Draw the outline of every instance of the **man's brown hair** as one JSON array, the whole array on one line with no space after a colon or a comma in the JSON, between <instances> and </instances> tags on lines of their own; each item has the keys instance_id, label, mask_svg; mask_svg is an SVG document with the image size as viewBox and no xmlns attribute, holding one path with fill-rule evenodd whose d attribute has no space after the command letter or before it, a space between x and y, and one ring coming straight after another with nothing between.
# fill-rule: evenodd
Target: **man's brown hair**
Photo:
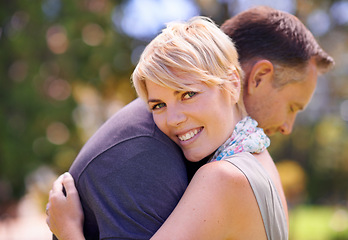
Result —
<instances>
[{"instance_id":1,"label":"man's brown hair","mask_svg":"<svg viewBox=\"0 0 348 240\"><path fill-rule=\"evenodd\" d=\"M239 60L242 65L254 59L266 59L272 62L276 67L279 66L279 69L289 68L298 72L304 71L311 57L315 57L317 66L320 73L324 73L331 69L334 64L333 58L326 53L319 45L311 33L298 18L288 13L268 7L260 6L242 12L226 21L220 28L232 39L236 46L239 56ZM276 84L280 86L287 84L289 81L284 81ZM276 81L283 81L279 79Z\"/></svg>"}]
</instances>

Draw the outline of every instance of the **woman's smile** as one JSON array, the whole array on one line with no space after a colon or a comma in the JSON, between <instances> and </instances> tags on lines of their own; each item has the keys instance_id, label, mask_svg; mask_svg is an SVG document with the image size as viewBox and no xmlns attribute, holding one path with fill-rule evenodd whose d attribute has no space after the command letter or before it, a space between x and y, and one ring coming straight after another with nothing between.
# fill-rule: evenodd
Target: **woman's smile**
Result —
<instances>
[{"instance_id":1,"label":"woman's smile","mask_svg":"<svg viewBox=\"0 0 348 240\"><path fill-rule=\"evenodd\" d=\"M212 153L230 137L233 131L235 125L239 120L240 116L236 115L235 106L236 100L228 93L220 87L216 85L212 86L199 82L190 85L190 89L195 89L195 91L189 90L174 90L168 87L162 86L150 81L146 81L146 85L148 92L148 103L149 107L152 111L154 120L159 129L173 140L182 149L185 156L189 161L199 161Z\"/></svg>"},{"instance_id":2,"label":"woman's smile","mask_svg":"<svg viewBox=\"0 0 348 240\"><path fill-rule=\"evenodd\" d=\"M198 134L202 131L203 127L199 127L201 128L197 128L189 131L183 134L178 134L177 137L179 138L180 142L180 143L184 143L187 142L187 141L192 139L198 135L196 134Z\"/></svg>"}]
</instances>

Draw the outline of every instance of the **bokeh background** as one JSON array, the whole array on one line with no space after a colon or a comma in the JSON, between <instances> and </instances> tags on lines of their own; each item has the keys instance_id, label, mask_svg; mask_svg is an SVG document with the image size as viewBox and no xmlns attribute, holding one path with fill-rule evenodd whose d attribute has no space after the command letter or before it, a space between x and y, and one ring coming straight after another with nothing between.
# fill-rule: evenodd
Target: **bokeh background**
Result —
<instances>
[{"instance_id":1,"label":"bokeh background","mask_svg":"<svg viewBox=\"0 0 348 240\"><path fill-rule=\"evenodd\" d=\"M8 240L27 239L51 239L45 221L44 212L48 192L55 177L67 170L85 142L107 118L136 97L129 78L145 46L164 26L166 22L179 19L186 20L195 15L204 15L210 17L218 24L239 12L255 5L266 5L289 12L297 16L313 33L325 50L335 58L336 66L332 71L320 77L315 94L308 108L298 116L293 134L289 136L275 135L272 139L270 151L277 164L288 200L290 212L290 240L348 240L348 45L348 0L281 0L195 0L82 0L78 1L56 0L12 0L0 2L0 183L0 239Z\"/></svg>"}]
</instances>

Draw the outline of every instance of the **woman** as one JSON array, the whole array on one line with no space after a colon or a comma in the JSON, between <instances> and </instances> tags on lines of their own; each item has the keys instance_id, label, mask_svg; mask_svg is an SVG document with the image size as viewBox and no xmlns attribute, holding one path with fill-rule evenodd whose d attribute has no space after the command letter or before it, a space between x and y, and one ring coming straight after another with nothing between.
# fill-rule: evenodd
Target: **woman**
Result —
<instances>
[{"instance_id":1,"label":"woman","mask_svg":"<svg viewBox=\"0 0 348 240\"><path fill-rule=\"evenodd\" d=\"M212 156L210 162L198 170L176 208L152 239L287 239L287 227L286 214L283 207L286 203L282 202L277 192L277 188L272 181L276 181L277 175L274 169L262 161L263 150L269 145L269 140L260 129L256 127L257 123L246 116L240 95L241 87L240 78L242 74L236 51L230 39L217 28L208 18L195 18L186 23L172 23L146 47L133 74L133 82L139 96L148 103L149 108L152 112L154 120L159 129L181 147L186 158L190 161L199 161L208 156ZM84 239L82 232L83 216L77 193L70 176L58 178L50 194L48 224L59 239ZM66 187L67 199L61 194L62 184ZM249 153L256 153L255 157Z\"/></svg>"}]
</instances>

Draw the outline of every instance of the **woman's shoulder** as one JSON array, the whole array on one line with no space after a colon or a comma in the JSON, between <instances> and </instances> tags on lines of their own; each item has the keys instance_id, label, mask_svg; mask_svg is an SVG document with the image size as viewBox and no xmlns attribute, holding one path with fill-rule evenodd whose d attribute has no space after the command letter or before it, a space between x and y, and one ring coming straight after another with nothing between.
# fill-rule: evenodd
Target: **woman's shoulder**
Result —
<instances>
[{"instance_id":1,"label":"woman's shoulder","mask_svg":"<svg viewBox=\"0 0 348 240\"><path fill-rule=\"evenodd\" d=\"M220 194L224 196L224 200L228 201L232 201L237 203L242 200L246 197L253 197L251 187L247 178L239 168L232 164L226 161L217 161L206 164L199 169L195 174L194 178L199 178L200 184L204 185L207 188L211 188L216 193L215 197L218 198ZM233 194L237 192L239 194Z\"/></svg>"},{"instance_id":2,"label":"woman's shoulder","mask_svg":"<svg viewBox=\"0 0 348 240\"><path fill-rule=\"evenodd\" d=\"M252 166L256 166L261 167L261 165L258 161L252 154L246 152L240 153L230 156L226 157L219 161L214 161L204 165L197 171L203 173L211 177L216 177L216 180L220 179L224 179L227 184L227 180L233 180L230 184L243 183L248 183L248 180L243 171L243 168ZM247 164L245 167L241 166Z\"/></svg>"},{"instance_id":3,"label":"woman's shoulder","mask_svg":"<svg viewBox=\"0 0 348 240\"><path fill-rule=\"evenodd\" d=\"M246 182L247 184L247 180L243 173L241 172L239 168L232 164L226 161L214 161L216 162L211 162L202 166L196 173L197 174L201 174L210 179L214 179L215 181L228 183L230 179L234 181L230 184L242 183Z\"/></svg>"},{"instance_id":4,"label":"woman's shoulder","mask_svg":"<svg viewBox=\"0 0 348 240\"><path fill-rule=\"evenodd\" d=\"M252 189L246 176L242 173L238 167L226 161L218 161L209 163L201 167L197 172L194 178L201 184L200 188L204 190L206 196L202 195L201 197L206 197L210 199L210 202L214 204L214 211L221 213L220 218L228 222L231 230L228 234L229 236L238 237L244 239L262 239L266 236L261 215ZM251 228L250 221L255 222ZM247 226L248 231L244 231Z\"/></svg>"}]
</instances>

